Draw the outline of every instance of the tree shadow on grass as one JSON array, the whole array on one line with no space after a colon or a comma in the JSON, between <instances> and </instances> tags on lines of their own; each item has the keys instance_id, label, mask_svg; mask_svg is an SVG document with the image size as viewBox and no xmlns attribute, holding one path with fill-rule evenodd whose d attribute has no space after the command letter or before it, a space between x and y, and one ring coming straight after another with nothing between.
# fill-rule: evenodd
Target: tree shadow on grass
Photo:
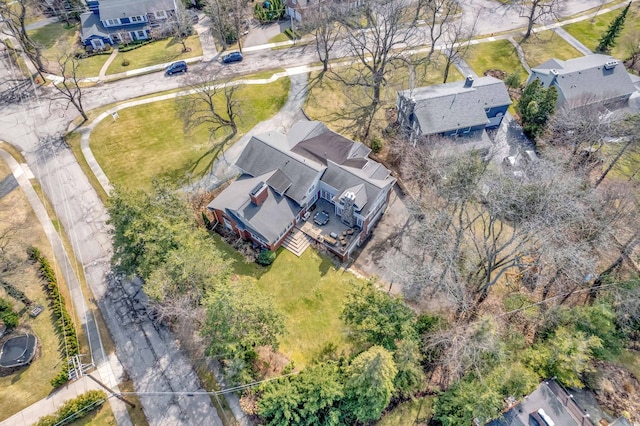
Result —
<instances>
[{"instance_id":1,"label":"tree shadow on grass","mask_svg":"<svg viewBox=\"0 0 640 426\"><path fill-rule=\"evenodd\" d=\"M208 150L192 163L187 172L194 175L196 171L202 162L206 161L206 165L198 175L198 176L202 177L211 172L216 161L221 158L226 161L224 154L224 149L236 134L228 134L221 142L216 143Z\"/></svg>"}]
</instances>

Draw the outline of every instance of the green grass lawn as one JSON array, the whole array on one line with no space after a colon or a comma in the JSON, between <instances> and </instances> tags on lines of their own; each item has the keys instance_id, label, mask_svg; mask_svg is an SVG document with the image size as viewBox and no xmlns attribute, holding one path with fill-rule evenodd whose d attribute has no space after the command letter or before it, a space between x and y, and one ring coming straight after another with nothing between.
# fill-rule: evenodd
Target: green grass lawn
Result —
<instances>
[{"instance_id":1,"label":"green grass lawn","mask_svg":"<svg viewBox=\"0 0 640 426\"><path fill-rule=\"evenodd\" d=\"M434 397L430 396L427 396L422 398L418 398L408 402L402 403L389 412L385 414L381 420L375 424L378 426L389 426L408 425L421 424L426 425L431 416L431 414Z\"/></svg>"},{"instance_id":2,"label":"green grass lawn","mask_svg":"<svg viewBox=\"0 0 640 426\"><path fill-rule=\"evenodd\" d=\"M467 56L465 57L466 61L477 74L482 76L486 70L494 69L502 70L508 74L517 72L523 81L528 74L518 59L517 53L514 46L507 40L499 40L493 42L481 43L470 46Z\"/></svg>"},{"instance_id":3,"label":"green grass lawn","mask_svg":"<svg viewBox=\"0 0 640 426\"><path fill-rule=\"evenodd\" d=\"M366 88L345 85L334 77L328 72L322 80L312 85L305 103L305 111L310 118L325 122L328 127L349 137L355 137L354 133L350 131L349 121L341 118L344 112L349 112L355 103L362 105L370 104L369 98L371 91ZM405 90L409 88L409 69L405 65L391 71L387 76L388 84L381 89L381 104L374 121L372 132L373 137L379 136L384 128L389 124L385 116L386 109L395 107L398 90ZM415 70L415 87L443 83L444 57L435 54L431 63L417 66ZM345 78L355 75L355 70L345 67L343 68L334 68L334 72ZM452 64L449 72L448 81L455 81L464 78ZM319 72L310 73L309 80L312 82L318 78Z\"/></svg>"},{"instance_id":4,"label":"green grass lawn","mask_svg":"<svg viewBox=\"0 0 640 426\"><path fill-rule=\"evenodd\" d=\"M536 33L531 36L525 41L517 40L520 44L524 52L526 60L530 67L534 67L552 58L564 60L575 58L583 56L582 54L552 30L548 30L542 32Z\"/></svg>"},{"instance_id":5,"label":"green grass lawn","mask_svg":"<svg viewBox=\"0 0 640 426\"><path fill-rule=\"evenodd\" d=\"M211 145L207 128L203 126L186 135L182 121L177 117L177 100L169 100L120 110L117 122L108 117L100 123L91 134L91 147L97 160L112 183L132 188L149 188L153 176L160 175L168 176L176 183L183 182L186 175L195 162L209 151ZM283 78L267 85L251 85L241 86L236 93L236 99L241 101L241 117L238 134L229 144L233 142L259 122L272 116L281 108L287 98L290 82L288 78ZM207 155L192 172L197 175L205 171L211 157ZM219 132L215 139L223 139L228 133Z\"/></svg>"},{"instance_id":6,"label":"green grass lawn","mask_svg":"<svg viewBox=\"0 0 640 426\"><path fill-rule=\"evenodd\" d=\"M97 77L101 69L108 59L110 55L108 54L101 54L87 57L82 59L78 68L78 75L83 78L90 77Z\"/></svg>"},{"instance_id":7,"label":"green grass lawn","mask_svg":"<svg viewBox=\"0 0 640 426\"><path fill-rule=\"evenodd\" d=\"M234 270L240 280L253 284L272 297L275 305L285 316L286 334L281 338L279 351L295 362L295 368L300 369L307 365L329 344L334 344L338 352L348 353L351 347L343 322L339 318L347 294L358 279L350 273L336 269L329 259L319 254L315 250L309 249L299 258L287 250L280 249L274 263L268 268L261 267L254 263L246 263L237 251L224 242L216 235L217 247L234 261Z\"/></svg>"},{"instance_id":8,"label":"green grass lawn","mask_svg":"<svg viewBox=\"0 0 640 426\"><path fill-rule=\"evenodd\" d=\"M594 51L598 44L600 39L607 29L609 25L614 18L619 15L622 9L618 9L598 16L593 19L578 22L564 26L565 30L591 50ZM640 29L640 4L634 3L630 8L625 23L624 27L618 39L618 43L612 50L611 54L615 57L621 59L626 59L624 44L624 39L630 36L631 33Z\"/></svg>"},{"instance_id":9,"label":"green grass lawn","mask_svg":"<svg viewBox=\"0 0 640 426\"><path fill-rule=\"evenodd\" d=\"M182 44L175 42L171 39L159 40L145 45L133 50L126 52L120 52L113 62L109 66L106 74L114 74L144 67L200 56L203 54L198 35L192 35L187 40L187 46L192 50L182 53ZM123 67L124 58L128 61L129 65Z\"/></svg>"},{"instance_id":10,"label":"green grass lawn","mask_svg":"<svg viewBox=\"0 0 640 426\"><path fill-rule=\"evenodd\" d=\"M69 27L65 24L60 22L56 22L28 32L33 41L40 44L43 48L43 55L52 65L50 68L54 68L52 64L56 64L58 57L69 52L70 49L79 49L78 40L78 24Z\"/></svg>"}]
</instances>

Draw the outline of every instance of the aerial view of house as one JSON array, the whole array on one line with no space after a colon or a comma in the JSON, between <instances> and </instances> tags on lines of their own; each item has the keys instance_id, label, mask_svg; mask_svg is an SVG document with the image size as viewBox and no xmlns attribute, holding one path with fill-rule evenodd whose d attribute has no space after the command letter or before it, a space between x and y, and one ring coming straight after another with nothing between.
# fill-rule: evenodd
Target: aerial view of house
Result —
<instances>
[{"instance_id":1,"label":"aerial view of house","mask_svg":"<svg viewBox=\"0 0 640 426\"><path fill-rule=\"evenodd\" d=\"M475 79L470 75L463 81L453 82L439 85L429 86L399 92L397 97L398 121L410 134L412 139L422 136L438 135L445 136L468 136L484 130L499 127L511 101L504 82L496 78L488 76Z\"/></svg>"},{"instance_id":2,"label":"aerial view of house","mask_svg":"<svg viewBox=\"0 0 640 426\"><path fill-rule=\"evenodd\" d=\"M533 68L529 77L528 82L539 79L544 87L556 87L558 94L557 106L575 107L593 104L600 104L609 108L618 108L626 106L629 99L636 89L629 75L622 62L608 55L594 54L564 61L556 59L551 59Z\"/></svg>"},{"instance_id":3,"label":"aerial view of house","mask_svg":"<svg viewBox=\"0 0 640 426\"><path fill-rule=\"evenodd\" d=\"M281 245L287 234L293 227L310 220L312 213L326 213L328 217L313 222L319 226L307 231L308 235L321 242L329 241L327 248L344 260L369 236L385 209L391 188L396 181L386 167L368 157L371 150L361 143L354 142L330 130L322 122L297 122L286 135L275 131L253 136L235 164L244 173L208 205L220 222L243 238L252 241L266 249L275 250ZM337 246L338 231L348 237L348 243ZM328 231L327 220L337 224L338 228Z\"/></svg>"}]
</instances>

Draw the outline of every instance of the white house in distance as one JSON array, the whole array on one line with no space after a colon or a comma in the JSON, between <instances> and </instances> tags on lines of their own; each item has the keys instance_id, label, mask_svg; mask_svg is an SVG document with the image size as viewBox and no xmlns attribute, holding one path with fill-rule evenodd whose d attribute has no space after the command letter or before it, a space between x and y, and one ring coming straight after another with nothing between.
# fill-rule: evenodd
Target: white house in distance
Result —
<instances>
[{"instance_id":1,"label":"white house in distance","mask_svg":"<svg viewBox=\"0 0 640 426\"><path fill-rule=\"evenodd\" d=\"M557 106L573 108L594 104L600 104L609 109L615 109L627 106L629 98L635 91L635 87L622 62L610 56L598 54L593 54L565 61L556 59L551 59L532 69L527 84L537 79L546 87L555 86L558 92Z\"/></svg>"}]
</instances>

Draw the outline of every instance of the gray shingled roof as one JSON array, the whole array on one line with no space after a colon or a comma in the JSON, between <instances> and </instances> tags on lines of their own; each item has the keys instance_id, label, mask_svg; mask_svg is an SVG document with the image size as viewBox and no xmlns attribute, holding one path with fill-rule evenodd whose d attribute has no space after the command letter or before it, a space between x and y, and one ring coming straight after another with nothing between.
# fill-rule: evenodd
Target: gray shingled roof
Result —
<instances>
[{"instance_id":1,"label":"gray shingled roof","mask_svg":"<svg viewBox=\"0 0 640 426\"><path fill-rule=\"evenodd\" d=\"M100 0L99 5L100 20L114 19L126 17L147 15L147 13L165 10L174 10L174 5L173 0Z\"/></svg>"},{"instance_id":2,"label":"gray shingled roof","mask_svg":"<svg viewBox=\"0 0 640 426\"><path fill-rule=\"evenodd\" d=\"M245 226L256 235L262 236L264 240L271 243L275 242L279 235L293 220L299 213L301 209L297 204L285 196L281 195L268 186L268 195L262 206L257 206L249 199L249 193L258 183L269 180L276 172L272 172L255 177L244 175L239 178L228 187L208 205L208 209L216 209L225 211L237 220L241 226Z\"/></svg>"},{"instance_id":3,"label":"gray shingled roof","mask_svg":"<svg viewBox=\"0 0 640 426\"><path fill-rule=\"evenodd\" d=\"M471 87L464 87L465 81L460 81L399 92L400 96L413 99L416 103L414 113L423 134L428 135L435 134L487 124L489 121L484 109L506 105L511 103L506 87L502 81L493 77L488 76L475 79Z\"/></svg>"},{"instance_id":4,"label":"gray shingled roof","mask_svg":"<svg viewBox=\"0 0 640 426\"><path fill-rule=\"evenodd\" d=\"M554 59L548 61L532 69L530 80L537 77L547 87L555 82L567 102L584 102L606 100L632 94L635 90L633 83L621 61L617 61L617 65L611 70L605 69L604 64L616 60L610 56L595 54L565 61Z\"/></svg>"},{"instance_id":5,"label":"gray shingled roof","mask_svg":"<svg viewBox=\"0 0 640 426\"><path fill-rule=\"evenodd\" d=\"M237 161L235 165L251 176L258 176L268 172L279 170L292 183L285 192L286 195L300 204L323 167L319 164L291 152L278 149L273 145L287 145L285 136L277 132L269 132L252 137Z\"/></svg>"},{"instance_id":6,"label":"gray shingled roof","mask_svg":"<svg viewBox=\"0 0 640 426\"><path fill-rule=\"evenodd\" d=\"M81 26L80 35L83 41L93 36L108 38L109 34L101 23L99 17L95 14L91 12L87 12L80 15Z\"/></svg>"}]
</instances>

